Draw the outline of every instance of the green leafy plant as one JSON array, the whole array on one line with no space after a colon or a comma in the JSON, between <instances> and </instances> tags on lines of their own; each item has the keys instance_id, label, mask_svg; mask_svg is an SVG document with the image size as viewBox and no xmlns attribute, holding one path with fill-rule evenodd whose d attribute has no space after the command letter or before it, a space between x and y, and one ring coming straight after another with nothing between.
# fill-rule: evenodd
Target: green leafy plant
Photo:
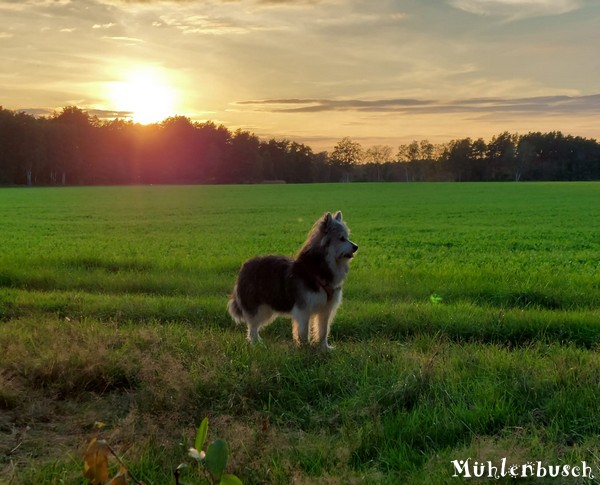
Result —
<instances>
[{"instance_id":1,"label":"green leafy plant","mask_svg":"<svg viewBox=\"0 0 600 485\"><path fill-rule=\"evenodd\" d=\"M181 463L174 472L176 485L185 485L180 481L182 472L187 468L191 468L197 471L196 478L200 478L200 483L208 483L212 485L243 485L241 480L237 476L224 473L227 464L229 453L227 442L221 439L217 439L208 445L206 452L202 450L205 444L208 433L208 419L204 418L197 431L194 446L188 450L188 454L193 460L194 466L190 467L189 463ZM105 423L95 422L96 434L87 444L84 456L84 476L90 485L128 485L132 482L138 485L146 485L135 478L122 460L108 443L108 442L100 437L100 433ZM109 478L109 456L114 457L120 466L119 472L113 478Z\"/></svg>"},{"instance_id":2,"label":"green leafy plant","mask_svg":"<svg viewBox=\"0 0 600 485\"><path fill-rule=\"evenodd\" d=\"M232 474L225 474L224 472L227 464L229 453L227 442L221 439L217 439L208 445L206 452L202 450L206 441L208 433L208 419L204 418L197 430L194 446L188 450L188 454L194 461L194 467L198 472L198 474L204 477L208 483L212 485L216 484L223 485L242 485L241 480L236 476ZM188 463L181 463L175 471L175 480L177 485L180 485L181 472L185 469L189 467Z\"/></svg>"}]
</instances>

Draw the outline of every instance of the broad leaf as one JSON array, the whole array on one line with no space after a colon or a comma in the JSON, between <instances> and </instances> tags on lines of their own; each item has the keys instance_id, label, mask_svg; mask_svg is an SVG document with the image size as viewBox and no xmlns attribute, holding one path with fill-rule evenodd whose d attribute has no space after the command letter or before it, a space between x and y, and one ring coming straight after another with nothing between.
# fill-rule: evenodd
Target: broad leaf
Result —
<instances>
[{"instance_id":1,"label":"broad leaf","mask_svg":"<svg viewBox=\"0 0 600 485\"><path fill-rule=\"evenodd\" d=\"M224 474L221 479L219 483L221 485L243 485L243 483L237 476L230 474Z\"/></svg>"},{"instance_id":2,"label":"broad leaf","mask_svg":"<svg viewBox=\"0 0 600 485\"><path fill-rule=\"evenodd\" d=\"M224 440L218 439L209 445L206 453L205 462L208 469L216 481L220 482L222 476L228 460L228 449L227 444Z\"/></svg>"}]
</instances>

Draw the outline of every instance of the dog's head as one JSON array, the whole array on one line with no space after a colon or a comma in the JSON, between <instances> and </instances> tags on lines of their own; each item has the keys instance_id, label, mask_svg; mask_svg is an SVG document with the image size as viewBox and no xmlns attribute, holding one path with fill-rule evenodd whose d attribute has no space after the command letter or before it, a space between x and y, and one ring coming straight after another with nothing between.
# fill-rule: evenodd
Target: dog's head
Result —
<instances>
[{"instance_id":1,"label":"dog's head","mask_svg":"<svg viewBox=\"0 0 600 485\"><path fill-rule=\"evenodd\" d=\"M322 247L328 247L331 252L337 261L348 261L353 258L354 254L358 249L358 246L349 239L349 229L343 220L341 210L333 215L328 212L321 219L319 225L319 231L322 237L320 243Z\"/></svg>"}]
</instances>

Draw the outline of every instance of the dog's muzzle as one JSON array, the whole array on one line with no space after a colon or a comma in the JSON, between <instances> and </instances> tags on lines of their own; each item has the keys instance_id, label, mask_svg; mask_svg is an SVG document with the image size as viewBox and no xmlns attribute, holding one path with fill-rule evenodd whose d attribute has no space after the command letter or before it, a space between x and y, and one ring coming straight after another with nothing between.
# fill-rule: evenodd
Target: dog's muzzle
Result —
<instances>
[{"instance_id":1,"label":"dog's muzzle","mask_svg":"<svg viewBox=\"0 0 600 485\"><path fill-rule=\"evenodd\" d=\"M354 254L358 249L358 247L356 244L352 243L351 242L352 246L351 251L344 256L345 257L349 259L353 258Z\"/></svg>"}]
</instances>

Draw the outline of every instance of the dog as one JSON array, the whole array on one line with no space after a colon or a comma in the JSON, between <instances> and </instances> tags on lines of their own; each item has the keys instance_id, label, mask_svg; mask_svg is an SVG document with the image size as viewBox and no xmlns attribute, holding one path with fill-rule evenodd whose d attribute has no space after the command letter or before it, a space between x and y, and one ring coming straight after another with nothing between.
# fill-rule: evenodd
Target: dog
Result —
<instances>
[{"instance_id":1,"label":"dog","mask_svg":"<svg viewBox=\"0 0 600 485\"><path fill-rule=\"evenodd\" d=\"M313 343L319 344L323 349L332 349L328 342L329 333L334 316L342 301L342 286L349 270L349 263L358 249L357 245L349 240L349 230L342 218L342 214L339 210L335 215L327 212L313 225L305 242L294 258L277 255L259 256L246 261L241 268L228 303L228 312L236 323L247 323L247 338L252 343L261 342L259 330L280 315L292 318L293 338L300 345L308 344L311 333Z\"/></svg>"}]
</instances>

